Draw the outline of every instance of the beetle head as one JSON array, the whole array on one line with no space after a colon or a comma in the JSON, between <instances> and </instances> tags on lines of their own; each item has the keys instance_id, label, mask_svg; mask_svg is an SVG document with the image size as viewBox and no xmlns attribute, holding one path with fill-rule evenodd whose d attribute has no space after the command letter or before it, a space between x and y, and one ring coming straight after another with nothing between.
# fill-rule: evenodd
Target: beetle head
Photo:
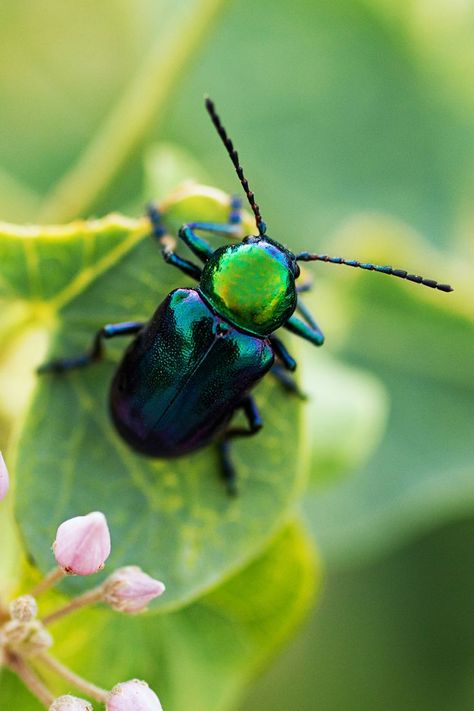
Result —
<instances>
[{"instance_id":1,"label":"beetle head","mask_svg":"<svg viewBox=\"0 0 474 711\"><path fill-rule=\"evenodd\" d=\"M219 248L210 257L204 267L200 283L200 289L215 311L235 325L260 336L268 335L285 323L293 312L296 306L295 278L299 275L299 268L292 253L280 244L266 236L248 236L240 243Z\"/></svg>"}]
</instances>

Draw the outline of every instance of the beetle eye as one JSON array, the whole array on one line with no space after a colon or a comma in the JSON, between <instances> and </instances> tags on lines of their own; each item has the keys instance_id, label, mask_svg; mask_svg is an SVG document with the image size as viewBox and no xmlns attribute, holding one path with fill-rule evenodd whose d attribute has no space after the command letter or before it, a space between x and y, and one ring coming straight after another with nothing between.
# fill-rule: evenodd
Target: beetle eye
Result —
<instances>
[{"instance_id":1,"label":"beetle eye","mask_svg":"<svg viewBox=\"0 0 474 711\"><path fill-rule=\"evenodd\" d=\"M299 277L300 275L300 269L299 264L295 261L294 260L293 266L295 279Z\"/></svg>"}]
</instances>

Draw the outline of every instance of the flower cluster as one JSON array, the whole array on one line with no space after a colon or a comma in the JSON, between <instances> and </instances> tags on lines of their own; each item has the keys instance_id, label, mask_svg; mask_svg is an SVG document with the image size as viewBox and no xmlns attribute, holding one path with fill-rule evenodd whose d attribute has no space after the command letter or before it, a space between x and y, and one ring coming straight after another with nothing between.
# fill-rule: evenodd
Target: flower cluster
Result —
<instances>
[{"instance_id":1,"label":"flower cluster","mask_svg":"<svg viewBox=\"0 0 474 711\"><path fill-rule=\"evenodd\" d=\"M165 588L163 583L147 575L138 566L127 566L116 570L100 585L74 598L70 602L43 617L38 617L37 598L66 575L92 575L103 568L111 550L110 533L104 513L93 512L83 516L78 516L64 522L59 526L53 546L53 550L57 565L28 595L22 595L11 602L7 611L0 606L0 664L14 671L49 711L90 711L93 707L89 701L68 694L55 698L30 664L33 657L87 696L104 704L108 711L163 711L158 697L146 682L135 679L117 684L109 691L87 681L65 666L47 651L54 641L47 628L49 624L87 605L102 601L114 610L130 614L140 613L145 610L149 602L163 593ZM9 489L9 475L0 452L0 500L4 498Z\"/></svg>"}]
</instances>

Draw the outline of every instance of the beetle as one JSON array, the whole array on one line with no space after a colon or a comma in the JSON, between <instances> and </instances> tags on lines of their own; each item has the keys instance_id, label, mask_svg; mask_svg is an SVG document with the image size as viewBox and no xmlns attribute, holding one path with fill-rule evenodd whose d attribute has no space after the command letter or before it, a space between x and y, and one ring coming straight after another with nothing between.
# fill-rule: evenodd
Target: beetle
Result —
<instances>
[{"instance_id":1,"label":"beetle","mask_svg":"<svg viewBox=\"0 0 474 711\"><path fill-rule=\"evenodd\" d=\"M212 100L206 97L205 106L233 164L255 219L258 234L237 239L241 229L241 207L239 198L231 199L228 223L194 222L181 226L178 236L202 264L203 268L175 253L176 242L165 232L158 205L152 204L147 208L153 237L159 242L164 260L198 282L197 288L179 288L168 294L147 323L135 321L106 325L97 332L89 352L76 357L53 360L39 367L39 372L63 372L99 361L104 355L104 340L121 336L135 336L116 371L110 389L109 403L111 418L119 434L137 452L150 457L169 458L184 455L214 442L218 445L222 472L229 493L236 493L236 471L228 451L233 438L255 435L264 424L251 391L270 370L289 391L299 394L297 386L287 371L294 371L297 364L275 332L282 327L320 347L325 337L313 317L298 297L309 288L309 283L296 284L301 272L298 262L322 261L350 266L394 276L445 292L451 292L453 287L397 269L305 251L295 254L268 235L260 210L241 167L238 154L222 123ZM201 231L238 240L215 249L196 233ZM240 409L244 413L248 427L232 426L233 415Z\"/></svg>"}]
</instances>

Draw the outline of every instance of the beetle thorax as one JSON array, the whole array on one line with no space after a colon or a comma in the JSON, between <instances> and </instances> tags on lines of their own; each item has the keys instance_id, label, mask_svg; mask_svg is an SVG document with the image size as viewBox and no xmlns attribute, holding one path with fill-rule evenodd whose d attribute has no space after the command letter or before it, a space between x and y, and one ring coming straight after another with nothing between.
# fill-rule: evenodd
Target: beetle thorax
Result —
<instances>
[{"instance_id":1,"label":"beetle thorax","mask_svg":"<svg viewBox=\"0 0 474 711\"><path fill-rule=\"evenodd\" d=\"M282 325L292 314L296 305L296 297L294 275L288 254L285 249L263 238L248 238L246 242L217 249L205 264L200 284L201 291L215 311L238 327L259 335L268 335Z\"/></svg>"}]
</instances>

